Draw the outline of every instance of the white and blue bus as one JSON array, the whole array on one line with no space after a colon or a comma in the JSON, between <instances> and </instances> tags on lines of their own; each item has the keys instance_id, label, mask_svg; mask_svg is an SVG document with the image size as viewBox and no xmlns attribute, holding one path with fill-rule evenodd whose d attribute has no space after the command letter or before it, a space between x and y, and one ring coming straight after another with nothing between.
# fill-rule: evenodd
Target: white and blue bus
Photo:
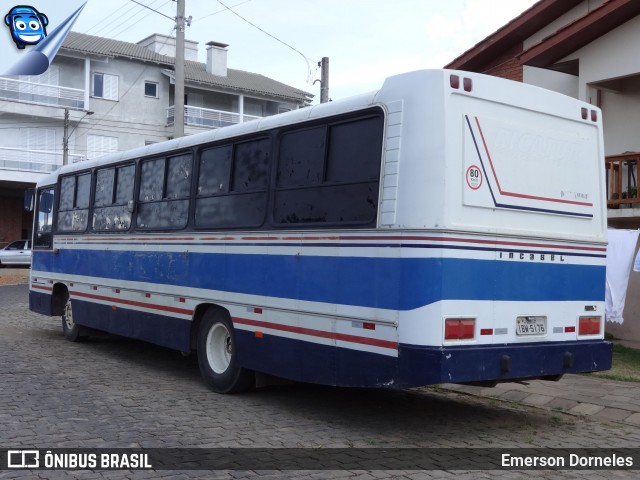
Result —
<instances>
[{"instance_id":1,"label":"white and blue bus","mask_svg":"<svg viewBox=\"0 0 640 480\"><path fill-rule=\"evenodd\" d=\"M606 222L601 111L592 105L529 85L466 72L436 70L407 73L387 79L379 91L61 167L37 184L29 307L36 313L61 317L64 335L74 342L97 330L139 339L197 355L204 380L216 392L236 392L252 387L256 373L330 385L398 388L451 382L487 384L533 378L556 379L566 373L605 370L611 366L611 344L604 340Z\"/></svg>"}]
</instances>

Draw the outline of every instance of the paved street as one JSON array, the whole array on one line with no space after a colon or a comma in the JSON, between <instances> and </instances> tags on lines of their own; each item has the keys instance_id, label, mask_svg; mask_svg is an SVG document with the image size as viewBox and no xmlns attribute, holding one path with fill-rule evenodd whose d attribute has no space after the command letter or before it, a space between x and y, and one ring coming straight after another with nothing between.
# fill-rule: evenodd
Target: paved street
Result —
<instances>
[{"instance_id":1,"label":"paved street","mask_svg":"<svg viewBox=\"0 0 640 480\"><path fill-rule=\"evenodd\" d=\"M70 343L62 337L59 321L28 312L27 285L0 285L0 448L42 448L275 447L322 447L363 448L436 447L443 448L472 447L496 448L533 447L584 448L592 447L627 448L640 446L640 427L610 418L568 414L523 403L473 395L440 387L403 391L342 389L294 384L269 387L244 395L220 395L209 392L200 379L196 358L144 343L110 336L90 339L87 343ZM638 471L450 471L373 471L351 470L311 471L137 471L4 471L0 471L0 479L27 478L258 478L351 478L361 480L384 478L454 478L462 479L485 478L634 478Z\"/></svg>"}]
</instances>

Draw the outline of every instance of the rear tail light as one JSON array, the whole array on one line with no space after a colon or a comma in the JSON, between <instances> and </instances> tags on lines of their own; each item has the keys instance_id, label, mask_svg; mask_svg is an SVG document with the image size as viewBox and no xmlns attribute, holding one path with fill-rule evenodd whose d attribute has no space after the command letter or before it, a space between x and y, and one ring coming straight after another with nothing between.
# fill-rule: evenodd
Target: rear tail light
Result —
<instances>
[{"instance_id":1,"label":"rear tail light","mask_svg":"<svg viewBox=\"0 0 640 480\"><path fill-rule=\"evenodd\" d=\"M578 335L599 335L601 331L601 317L597 316L579 316L578 331Z\"/></svg>"},{"instance_id":2,"label":"rear tail light","mask_svg":"<svg viewBox=\"0 0 640 480\"><path fill-rule=\"evenodd\" d=\"M471 318L447 318L445 321L445 340L460 340L473 339L475 335L475 319Z\"/></svg>"}]
</instances>

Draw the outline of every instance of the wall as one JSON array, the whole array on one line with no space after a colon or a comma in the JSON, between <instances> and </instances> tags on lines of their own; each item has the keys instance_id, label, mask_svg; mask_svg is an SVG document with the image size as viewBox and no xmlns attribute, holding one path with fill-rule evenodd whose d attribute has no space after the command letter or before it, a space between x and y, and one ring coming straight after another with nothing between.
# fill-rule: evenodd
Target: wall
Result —
<instances>
[{"instance_id":1,"label":"wall","mask_svg":"<svg viewBox=\"0 0 640 480\"><path fill-rule=\"evenodd\" d=\"M579 90L579 84L578 77L560 72L528 66L523 66L523 81L528 84L534 85L561 93L570 96L574 98L578 98Z\"/></svg>"},{"instance_id":2,"label":"wall","mask_svg":"<svg viewBox=\"0 0 640 480\"><path fill-rule=\"evenodd\" d=\"M22 199L11 196L6 196L9 192L5 189L1 189L0 194L0 249L12 241L22 239L23 228Z\"/></svg>"},{"instance_id":3,"label":"wall","mask_svg":"<svg viewBox=\"0 0 640 480\"><path fill-rule=\"evenodd\" d=\"M640 135L638 135L640 124L640 82L639 77L632 77L619 83L621 91L601 91L601 107L603 111L603 118L605 142L605 155L613 155L631 151L636 152L640 151Z\"/></svg>"},{"instance_id":4,"label":"wall","mask_svg":"<svg viewBox=\"0 0 640 480\"><path fill-rule=\"evenodd\" d=\"M602 4L605 0L586 0L539 30L533 35L524 41L524 48L527 49L554 33L559 29L565 26L579 18L582 17Z\"/></svg>"}]
</instances>

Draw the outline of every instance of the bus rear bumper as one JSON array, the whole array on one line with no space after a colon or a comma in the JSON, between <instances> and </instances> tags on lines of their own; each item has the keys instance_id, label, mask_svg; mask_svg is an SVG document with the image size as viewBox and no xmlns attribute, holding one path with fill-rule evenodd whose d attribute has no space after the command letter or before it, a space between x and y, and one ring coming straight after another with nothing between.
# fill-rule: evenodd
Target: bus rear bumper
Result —
<instances>
[{"instance_id":1,"label":"bus rear bumper","mask_svg":"<svg viewBox=\"0 0 640 480\"><path fill-rule=\"evenodd\" d=\"M612 343L602 340L566 342L494 345L478 346L428 347L402 344L399 349L399 366L404 383L412 386L443 383L470 383L477 382L490 383L531 379L556 379L566 373L580 373L607 370L611 368L612 360Z\"/></svg>"}]
</instances>

